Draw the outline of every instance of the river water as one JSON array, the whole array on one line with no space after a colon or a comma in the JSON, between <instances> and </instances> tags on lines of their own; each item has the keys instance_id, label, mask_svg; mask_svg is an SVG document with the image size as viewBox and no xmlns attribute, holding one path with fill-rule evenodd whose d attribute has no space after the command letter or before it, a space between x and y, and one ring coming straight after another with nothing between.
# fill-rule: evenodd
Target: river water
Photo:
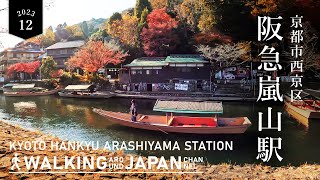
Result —
<instances>
[{"instance_id":1,"label":"river water","mask_svg":"<svg viewBox=\"0 0 320 180\"><path fill-rule=\"evenodd\" d=\"M237 102L223 102L224 117L228 117L247 116L251 121L252 125L244 134L236 135L194 135L176 134L172 133L166 134L162 132L140 130L121 126L110 122L106 119L92 112L92 107L101 108L107 110L119 112L128 112L130 101L129 99L123 99L113 98L105 100L93 100L61 98L56 96L28 97L5 97L0 94L0 118L10 123L16 124L22 127L41 131L47 134L54 135L65 140L88 141L98 141L102 142L109 141L177 141L180 143L187 141L233 141L233 151L131 151L129 152L144 155L148 155L167 156L174 155L202 157L212 164L225 162L241 164L248 163L259 163L262 161L256 159L258 149L257 144L258 137L282 137L282 149L277 151L283 158L282 162L278 162L274 154L268 165L299 165L306 162L311 163L320 163L320 143L319 139L320 135L320 122L315 120L311 120L307 129L289 116L283 109L283 104L272 105L273 109L272 118L276 120L276 111L282 112L282 131L278 132L275 130L265 130L258 133L258 112L262 112L266 115L268 105L264 104ZM151 111L155 102L151 100L137 100L139 114L163 114Z\"/></svg>"}]
</instances>

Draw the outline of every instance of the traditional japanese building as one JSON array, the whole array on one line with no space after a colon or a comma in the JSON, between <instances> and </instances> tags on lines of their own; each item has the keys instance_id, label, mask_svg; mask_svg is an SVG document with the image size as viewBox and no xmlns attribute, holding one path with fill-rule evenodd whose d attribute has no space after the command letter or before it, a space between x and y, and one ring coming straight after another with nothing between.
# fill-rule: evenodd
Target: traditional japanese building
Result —
<instances>
[{"instance_id":1,"label":"traditional japanese building","mask_svg":"<svg viewBox=\"0 0 320 180\"><path fill-rule=\"evenodd\" d=\"M9 80L6 74L6 71L7 67L13 64L23 62L23 63L30 62L37 60L37 58L43 54L44 54L44 52L40 47L36 45L31 43L27 43L13 48L8 48L1 52L0 53L0 82L4 82Z\"/></svg>"},{"instance_id":2,"label":"traditional japanese building","mask_svg":"<svg viewBox=\"0 0 320 180\"><path fill-rule=\"evenodd\" d=\"M47 56L51 56L56 61L57 65L58 68L63 69L66 67L65 64L66 60L72 56L73 56L77 49L84 45L86 43L82 40L77 40L79 41L75 41L59 42L52 45L47 48L46 47L47 55Z\"/></svg>"},{"instance_id":3,"label":"traditional japanese building","mask_svg":"<svg viewBox=\"0 0 320 180\"><path fill-rule=\"evenodd\" d=\"M167 57L146 57L135 59L131 63L124 66L127 70L128 75L129 79L129 83L131 86L131 90L144 91L174 91L178 90L187 91L197 91L203 89L204 86L209 86L210 74L210 63L204 59L199 55L190 55L186 54L182 55L178 54L174 54Z\"/></svg>"}]
</instances>

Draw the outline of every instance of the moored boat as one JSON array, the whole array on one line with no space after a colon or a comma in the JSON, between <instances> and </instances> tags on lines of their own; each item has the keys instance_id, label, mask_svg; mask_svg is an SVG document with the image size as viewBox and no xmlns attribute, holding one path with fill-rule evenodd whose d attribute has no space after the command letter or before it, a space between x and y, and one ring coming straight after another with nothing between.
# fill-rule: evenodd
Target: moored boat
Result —
<instances>
[{"instance_id":1,"label":"moored boat","mask_svg":"<svg viewBox=\"0 0 320 180\"><path fill-rule=\"evenodd\" d=\"M114 94L110 92L95 92L94 89L93 85L90 84L86 85L69 85L63 90L57 93L62 97L75 98L94 99L104 99L109 98L114 96Z\"/></svg>"},{"instance_id":2,"label":"moored boat","mask_svg":"<svg viewBox=\"0 0 320 180\"><path fill-rule=\"evenodd\" d=\"M288 113L291 116L299 122L308 127L309 121L311 119L320 119L320 100L316 97L304 92L302 92L300 96L301 96L302 100L292 100L289 95L285 95L285 102L284 100L285 109Z\"/></svg>"},{"instance_id":3,"label":"moored boat","mask_svg":"<svg viewBox=\"0 0 320 180\"><path fill-rule=\"evenodd\" d=\"M3 92L4 96L12 97L37 96L42 96L56 94L58 91L58 89L49 90L44 88L39 87L35 87L35 84L16 84L12 86L12 90L6 91Z\"/></svg>"},{"instance_id":4,"label":"moored boat","mask_svg":"<svg viewBox=\"0 0 320 180\"><path fill-rule=\"evenodd\" d=\"M136 122L131 121L131 115L127 113L115 112L107 111L100 109L93 108L93 111L105 117L109 120L113 122L121 125L130 127L135 128L148 130L159 131L166 133L170 132L177 133L202 134L236 134L243 133L251 126L251 122L247 117L229 118L222 118L217 116L223 113L223 108L221 102L198 102L176 101L171 101L157 100L157 101L153 109L154 111L158 111L165 112L167 116L151 115L139 115ZM184 113L207 114L215 115L210 117L201 117L179 116L174 116L173 113Z\"/></svg>"},{"instance_id":5,"label":"moored boat","mask_svg":"<svg viewBox=\"0 0 320 180\"><path fill-rule=\"evenodd\" d=\"M3 85L0 90L4 92L14 91L12 89L13 86L18 85L20 84L14 83L9 83L4 85Z\"/></svg>"},{"instance_id":6,"label":"moored boat","mask_svg":"<svg viewBox=\"0 0 320 180\"><path fill-rule=\"evenodd\" d=\"M320 99L320 90L310 89L305 89L304 91L313 96L319 99Z\"/></svg>"}]
</instances>

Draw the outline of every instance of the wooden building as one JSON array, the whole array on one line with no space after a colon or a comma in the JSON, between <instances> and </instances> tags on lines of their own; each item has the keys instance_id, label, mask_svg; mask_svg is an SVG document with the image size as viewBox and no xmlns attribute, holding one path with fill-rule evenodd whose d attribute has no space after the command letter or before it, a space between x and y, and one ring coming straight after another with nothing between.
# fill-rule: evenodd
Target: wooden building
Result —
<instances>
[{"instance_id":1,"label":"wooden building","mask_svg":"<svg viewBox=\"0 0 320 180\"><path fill-rule=\"evenodd\" d=\"M66 67L65 64L66 60L72 56L73 56L77 49L84 45L86 43L82 40L76 40L78 41L73 41L59 42L52 45L47 48L46 47L47 52L47 56L51 56L56 61L58 69L63 69Z\"/></svg>"},{"instance_id":2,"label":"wooden building","mask_svg":"<svg viewBox=\"0 0 320 180\"><path fill-rule=\"evenodd\" d=\"M132 90L145 91L160 91L164 90L171 91L177 90L194 91L202 86L205 81L207 84L210 79L210 63L198 55L181 54L175 54L167 57L146 57L135 59L131 63L124 66L127 70L129 77L129 83L133 85ZM139 86L143 86L142 88Z\"/></svg>"},{"instance_id":3,"label":"wooden building","mask_svg":"<svg viewBox=\"0 0 320 180\"><path fill-rule=\"evenodd\" d=\"M37 45L30 43L26 44L25 44L17 46L12 48L8 48L1 52L0 53L0 82L5 82L11 80L6 76L6 71L7 67L13 64L22 62L23 63L31 62L37 60L37 58L43 54L44 54L44 51Z\"/></svg>"}]
</instances>

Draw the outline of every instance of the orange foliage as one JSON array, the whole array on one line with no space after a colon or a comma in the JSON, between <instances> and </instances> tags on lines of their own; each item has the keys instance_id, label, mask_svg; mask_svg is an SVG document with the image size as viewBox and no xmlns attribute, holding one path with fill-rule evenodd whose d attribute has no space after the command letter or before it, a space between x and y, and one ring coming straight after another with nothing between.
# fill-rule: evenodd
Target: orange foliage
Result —
<instances>
[{"instance_id":1,"label":"orange foliage","mask_svg":"<svg viewBox=\"0 0 320 180\"><path fill-rule=\"evenodd\" d=\"M51 77L56 78L60 77L63 73L63 71L64 70L61 69L51 72Z\"/></svg>"},{"instance_id":2,"label":"orange foliage","mask_svg":"<svg viewBox=\"0 0 320 180\"><path fill-rule=\"evenodd\" d=\"M232 38L228 36L219 34L217 33L199 33L194 36L194 40L196 44L200 44L214 46L218 44L223 44L230 43L232 42Z\"/></svg>"},{"instance_id":3,"label":"orange foliage","mask_svg":"<svg viewBox=\"0 0 320 180\"><path fill-rule=\"evenodd\" d=\"M73 67L77 67L82 69L88 72L96 73L99 69L110 63L113 64L118 64L122 62L127 55L127 53L123 53L123 52L111 49L105 46L102 41L88 41L85 46L80 49L76 54L69 59L67 64L69 64L73 66Z\"/></svg>"},{"instance_id":4,"label":"orange foliage","mask_svg":"<svg viewBox=\"0 0 320 180\"><path fill-rule=\"evenodd\" d=\"M251 1L246 5L252 8L251 13L253 16L264 15L268 15L277 11L278 9L278 7L281 2L278 0L255 0Z\"/></svg>"},{"instance_id":5,"label":"orange foliage","mask_svg":"<svg viewBox=\"0 0 320 180\"><path fill-rule=\"evenodd\" d=\"M121 20L116 20L112 22L111 27L109 27L108 32L111 36L115 38L119 38L120 41L125 44L133 46L137 45L138 41L138 27L137 29L138 23L138 18L134 16L131 16L126 14L125 16L124 14Z\"/></svg>"},{"instance_id":6,"label":"orange foliage","mask_svg":"<svg viewBox=\"0 0 320 180\"><path fill-rule=\"evenodd\" d=\"M169 0L149 0L150 3L153 9L157 9L166 8L168 6L169 2Z\"/></svg>"}]
</instances>

